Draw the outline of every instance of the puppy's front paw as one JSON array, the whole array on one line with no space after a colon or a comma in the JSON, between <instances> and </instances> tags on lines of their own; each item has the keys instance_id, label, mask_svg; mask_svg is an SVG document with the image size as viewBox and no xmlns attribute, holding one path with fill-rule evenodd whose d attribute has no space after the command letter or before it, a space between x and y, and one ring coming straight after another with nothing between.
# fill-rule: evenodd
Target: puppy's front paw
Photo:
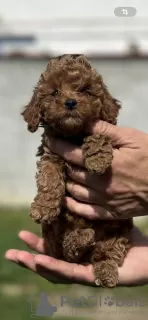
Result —
<instances>
[{"instance_id":1,"label":"puppy's front paw","mask_svg":"<svg viewBox=\"0 0 148 320\"><path fill-rule=\"evenodd\" d=\"M53 205L52 207L50 202L48 206L38 204L34 202L31 205L30 214L31 218L37 223L45 223L50 224L54 221L57 220L57 216L59 215L60 211L60 207Z\"/></svg>"},{"instance_id":2,"label":"puppy's front paw","mask_svg":"<svg viewBox=\"0 0 148 320\"><path fill-rule=\"evenodd\" d=\"M98 135L94 135L86 137L82 146L83 155L84 157L85 167L90 171L94 171L100 174L103 174L106 170L107 168L111 166L112 161L113 157L112 146L110 138L106 137L105 135L97 134Z\"/></svg>"}]
</instances>

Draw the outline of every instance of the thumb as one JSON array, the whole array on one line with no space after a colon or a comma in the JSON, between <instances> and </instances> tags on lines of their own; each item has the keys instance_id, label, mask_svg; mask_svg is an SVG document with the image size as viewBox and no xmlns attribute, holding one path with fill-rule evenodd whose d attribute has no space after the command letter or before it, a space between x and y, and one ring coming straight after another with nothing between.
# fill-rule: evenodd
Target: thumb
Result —
<instances>
[{"instance_id":1,"label":"thumb","mask_svg":"<svg viewBox=\"0 0 148 320\"><path fill-rule=\"evenodd\" d=\"M113 125L107 122L100 120L99 120L89 126L89 133L94 134L103 134L108 137L112 140L113 145L118 146L116 145L122 146L126 144L127 144L127 132L129 136L128 127L126 131L125 128L119 127L115 125Z\"/></svg>"}]
</instances>

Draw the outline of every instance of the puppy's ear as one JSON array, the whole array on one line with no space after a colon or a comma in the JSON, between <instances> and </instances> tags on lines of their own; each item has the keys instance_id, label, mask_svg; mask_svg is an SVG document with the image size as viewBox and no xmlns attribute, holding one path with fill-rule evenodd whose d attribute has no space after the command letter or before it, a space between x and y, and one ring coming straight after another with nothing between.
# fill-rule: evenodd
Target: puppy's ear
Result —
<instances>
[{"instance_id":1,"label":"puppy's ear","mask_svg":"<svg viewBox=\"0 0 148 320\"><path fill-rule=\"evenodd\" d=\"M117 123L117 119L119 112L119 111L121 107L121 103L116 99L112 97L109 93L105 93L102 105L103 105L101 111L101 120L103 120L109 123L116 125Z\"/></svg>"},{"instance_id":2,"label":"puppy's ear","mask_svg":"<svg viewBox=\"0 0 148 320\"><path fill-rule=\"evenodd\" d=\"M31 132L35 132L38 128L40 121L39 103L38 99L37 98L35 90L34 93L28 105L25 106L25 109L21 114L26 122L28 123L28 130Z\"/></svg>"}]
</instances>

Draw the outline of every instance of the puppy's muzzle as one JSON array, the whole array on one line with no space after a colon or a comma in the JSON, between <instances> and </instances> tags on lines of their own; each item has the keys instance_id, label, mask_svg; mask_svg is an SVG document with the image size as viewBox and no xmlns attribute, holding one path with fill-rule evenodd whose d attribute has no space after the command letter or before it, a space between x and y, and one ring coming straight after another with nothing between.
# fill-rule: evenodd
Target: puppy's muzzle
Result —
<instances>
[{"instance_id":1,"label":"puppy's muzzle","mask_svg":"<svg viewBox=\"0 0 148 320\"><path fill-rule=\"evenodd\" d=\"M65 106L70 110L72 110L76 108L77 102L75 99L67 99L65 102Z\"/></svg>"}]
</instances>

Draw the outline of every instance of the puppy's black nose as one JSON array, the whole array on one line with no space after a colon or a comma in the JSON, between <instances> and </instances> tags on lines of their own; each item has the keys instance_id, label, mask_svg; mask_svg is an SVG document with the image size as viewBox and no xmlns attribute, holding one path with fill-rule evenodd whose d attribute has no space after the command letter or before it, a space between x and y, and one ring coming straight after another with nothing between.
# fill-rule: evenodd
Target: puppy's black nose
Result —
<instances>
[{"instance_id":1,"label":"puppy's black nose","mask_svg":"<svg viewBox=\"0 0 148 320\"><path fill-rule=\"evenodd\" d=\"M77 101L74 99L67 99L65 102L66 107L70 110L73 110L75 107L76 109Z\"/></svg>"}]
</instances>

